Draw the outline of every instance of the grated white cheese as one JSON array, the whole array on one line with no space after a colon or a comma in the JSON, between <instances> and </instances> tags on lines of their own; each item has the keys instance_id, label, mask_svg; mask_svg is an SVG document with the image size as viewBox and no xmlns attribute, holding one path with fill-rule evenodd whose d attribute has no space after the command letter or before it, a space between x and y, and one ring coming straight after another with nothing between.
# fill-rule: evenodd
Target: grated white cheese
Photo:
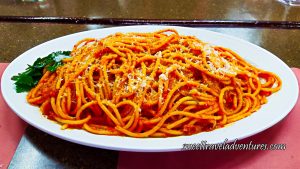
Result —
<instances>
[{"instance_id":1,"label":"grated white cheese","mask_svg":"<svg viewBox=\"0 0 300 169\"><path fill-rule=\"evenodd\" d=\"M162 53L163 52L159 51L153 56L159 57L157 58L162 58Z\"/></svg>"},{"instance_id":2,"label":"grated white cheese","mask_svg":"<svg viewBox=\"0 0 300 169\"><path fill-rule=\"evenodd\" d=\"M149 81L153 81L153 78L149 76L146 76L146 80Z\"/></svg>"},{"instance_id":3,"label":"grated white cheese","mask_svg":"<svg viewBox=\"0 0 300 169\"><path fill-rule=\"evenodd\" d=\"M225 74L229 74L236 75L238 70L238 68L234 66L233 66L224 58L214 57L210 57L211 61L207 61L208 66L209 64L209 69L210 69L212 73L216 73L214 72L220 73L224 75Z\"/></svg>"},{"instance_id":4,"label":"grated white cheese","mask_svg":"<svg viewBox=\"0 0 300 169\"><path fill-rule=\"evenodd\" d=\"M213 54L216 56L220 55L219 54L219 52L215 50L213 50Z\"/></svg>"},{"instance_id":5,"label":"grated white cheese","mask_svg":"<svg viewBox=\"0 0 300 169\"><path fill-rule=\"evenodd\" d=\"M197 47L201 47L203 45L197 42L193 42L193 45Z\"/></svg>"},{"instance_id":6,"label":"grated white cheese","mask_svg":"<svg viewBox=\"0 0 300 169\"><path fill-rule=\"evenodd\" d=\"M135 86L134 84L132 87L133 90L136 90L137 88L136 84Z\"/></svg>"},{"instance_id":7,"label":"grated white cheese","mask_svg":"<svg viewBox=\"0 0 300 169\"><path fill-rule=\"evenodd\" d=\"M132 79L133 78L131 73L130 73L127 75L128 79Z\"/></svg>"},{"instance_id":8,"label":"grated white cheese","mask_svg":"<svg viewBox=\"0 0 300 169\"><path fill-rule=\"evenodd\" d=\"M128 92L129 90L127 83L125 86L125 91Z\"/></svg>"},{"instance_id":9,"label":"grated white cheese","mask_svg":"<svg viewBox=\"0 0 300 169\"><path fill-rule=\"evenodd\" d=\"M141 87L146 87L146 80L143 80L141 84Z\"/></svg>"},{"instance_id":10,"label":"grated white cheese","mask_svg":"<svg viewBox=\"0 0 300 169\"><path fill-rule=\"evenodd\" d=\"M95 85L99 88L103 87L102 86L102 84L98 83Z\"/></svg>"},{"instance_id":11,"label":"grated white cheese","mask_svg":"<svg viewBox=\"0 0 300 169\"><path fill-rule=\"evenodd\" d=\"M260 83L262 84L266 83L266 80L263 78L259 78Z\"/></svg>"},{"instance_id":12,"label":"grated white cheese","mask_svg":"<svg viewBox=\"0 0 300 169\"><path fill-rule=\"evenodd\" d=\"M203 49L206 54L206 56L209 56L212 52L212 46L208 44L205 44L203 48Z\"/></svg>"},{"instance_id":13,"label":"grated white cheese","mask_svg":"<svg viewBox=\"0 0 300 169\"><path fill-rule=\"evenodd\" d=\"M159 102L162 103L164 102L162 95L163 91L163 86L159 86L159 88L158 89L161 94L159 96Z\"/></svg>"},{"instance_id":14,"label":"grated white cheese","mask_svg":"<svg viewBox=\"0 0 300 169\"><path fill-rule=\"evenodd\" d=\"M177 64L173 64L173 65L167 68L166 71L166 75L167 75L171 72L176 69L176 68L181 70L183 68L181 66Z\"/></svg>"},{"instance_id":15,"label":"grated white cheese","mask_svg":"<svg viewBox=\"0 0 300 169\"><path fill-rule=\"evenodd\" d=\"M165 74L161 74L160 76L159 74L159 78L165 81L169 80L168 79L168 78Z\"/></svg>"},{"instance_id":16,"label":"grated white cheese","mask_svg":"<svg viewBox=\"0 0 300 169\"><path fill-rule=\"evenodd\" d=\"M184 41L185 40L181 38L179 41L179 42L181 45Z\"/></svg>"}]
</instances>

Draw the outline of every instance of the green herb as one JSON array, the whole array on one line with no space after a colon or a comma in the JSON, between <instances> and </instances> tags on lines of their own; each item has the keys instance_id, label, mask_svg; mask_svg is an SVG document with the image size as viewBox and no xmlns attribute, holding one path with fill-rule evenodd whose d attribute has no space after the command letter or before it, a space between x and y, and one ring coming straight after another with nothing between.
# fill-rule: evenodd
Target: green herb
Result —
<instances>
[{"instance_id":1,"label":"green herb","mask_svg":"<svg viewBox=\"0 0 300 169\"><path fill-rule=\"evenodd\" d=\"M39 58L32 64L34 65L28 65L28 66L24 72L20 73L19 73L11 78L11 80L15 81L16 88L16 92L19 93L28 91L37 85L37 84L43 75L43 70L45 69L51 72L54 72L57 68L63 64L62 59L70 57L70 51L57 51L59 52L54 52L45 57L41 58Z\"/></svg>"}]
</instances>

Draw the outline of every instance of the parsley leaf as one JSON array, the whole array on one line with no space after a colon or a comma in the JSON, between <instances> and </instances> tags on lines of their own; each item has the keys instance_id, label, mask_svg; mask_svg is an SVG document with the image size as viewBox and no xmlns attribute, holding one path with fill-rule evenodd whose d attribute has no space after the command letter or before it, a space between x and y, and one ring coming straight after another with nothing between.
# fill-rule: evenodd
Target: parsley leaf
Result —
<instances>
[{"instance_id":1,"label":"parsley leaf","mask_svg":"<svg viewBox=\"0 0 300 169\"><path fill-rule=\"evenodd\" d=\"M39 58L32 64L34 65L28 65L28 66L24 72L20 73L19 73L11 78L11 80L15 81L16 91L18 93L24 92L28 91L38 84L39 81L43 75L43 70L45 69L51 72L54 72L59 66L63 65L62 59L70 57L70 51L57 51L59 52L54 52L45 57L41 58Z\"/></svg>"}]
</instances>

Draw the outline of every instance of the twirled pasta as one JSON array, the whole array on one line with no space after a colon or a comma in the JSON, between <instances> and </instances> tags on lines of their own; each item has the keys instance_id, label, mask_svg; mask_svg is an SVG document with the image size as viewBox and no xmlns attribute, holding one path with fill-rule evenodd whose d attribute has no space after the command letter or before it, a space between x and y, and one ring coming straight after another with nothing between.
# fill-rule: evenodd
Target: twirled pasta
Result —
<instances>
[{"instance_id":1,"label":"twirled pasta","mask_svg":"<svg viewBox=\"0 0 300 169\"><path fill-rule=\"evenodd\" d=\"M225 125L249 116L267 102L266 97L281 89L281 80L277 75L257 68L248 63L232 50L217 46L213 46L200 40L195 37L179 35L175 29L168 29L155 32L145 33L117 33L101 39L90 38L79 41L74 47L71 53L71 57L63 60L64 64L53 73L46 71L36 87L27 94L28 103L39 106L44 115L62 125L62 129L71 128L84 129L90 133L109 135L124 135L134 137L162 137L188 135L211 130L225 126Z\"/></svg>"}]
</instances>

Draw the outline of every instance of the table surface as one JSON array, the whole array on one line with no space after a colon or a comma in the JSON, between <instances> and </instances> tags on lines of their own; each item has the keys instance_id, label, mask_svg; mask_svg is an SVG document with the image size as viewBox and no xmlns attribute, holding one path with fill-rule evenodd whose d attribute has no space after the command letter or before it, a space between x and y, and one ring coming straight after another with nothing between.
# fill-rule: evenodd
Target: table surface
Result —
<instances>
[{"instance_id":1,"label":"table surface","mask_svg":"<svg viewBox=\"0 0 300 169\"><path fill-rule=\"evenodd\" d=\"M226 0L216 0L212 1L206 0L186 0L188 1L177 0L173 1L169 0L165 1L155 0L128 1L122 0L115 1L111 0L101 0L97 1L87 0L74 0L70 1L66 0L41 0L38 2L29 2L25 0L0 0L0 16L63 16L95 18L129 18L152 19L187 19L210 20L235 20L244 21L248 20L269 21L287 21L296 22L300 21L300 7L290 7L282 4L274 0L242 0L238 1ZM99 168L116 168L118 160L118 152L114 151L91 148L64 141L44 133L32 127L28 127L21 141L10 165L11 168L21 168L21 166L33 166L37 168L81 168L88 168L97 166ZM65 35L77 32L115 26L113 25L68 24L34 23L23 22L19 23L13 23L2 21L0 25L1 38L0 39L0 62L10 62L24 52L29 49L43 42ZM290 67L300 67L300 52L299 48L300 44L300 29L280 29L258 28L238 28L203 27L195 29L206 29L235 36L253 43L264 48L278 56L281 59ZM30 155L30 160L23 158L24 155Z\"/></svg>"},{"instance_id":2,"label":"table surface","mask_svg":"<svg viewBox=\"0 0 300 169\"><path fill-rule=\"evenodd\" d=\"M275 0L239 0L237 1L229 0L163 0L96 0L98 1L90 0L39 0L0 0L0 15L27 16L68 16L106 18L132 18L155 19L191 19L214 20L257 20L280 21L300 21L300 7L289 7ZM40 1L34 3L30 1Z\"/></svg>"}]
</instances>

